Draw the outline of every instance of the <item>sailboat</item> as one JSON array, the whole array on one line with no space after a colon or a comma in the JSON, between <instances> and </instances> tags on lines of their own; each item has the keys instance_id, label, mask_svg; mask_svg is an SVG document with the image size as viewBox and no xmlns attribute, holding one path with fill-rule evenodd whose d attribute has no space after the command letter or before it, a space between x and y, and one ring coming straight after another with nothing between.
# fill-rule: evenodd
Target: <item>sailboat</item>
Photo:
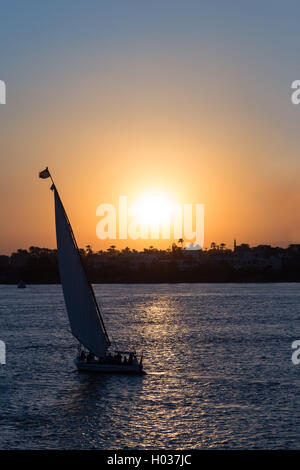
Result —
<instances>
[{"instance_id":1,"label":"sailboat","mask_svg":"<svg viewBox=\"0 0 300 470\"><path fill-rule=\"evenodd\" d=\"M25 282L22 280L21 279L17 285L17 288L22 288L22 289L27 287Z\"/></svg>"},{"instance_id":2,"label":"sailboat","mask_svg":"<svg viewBox=\"0 0 300 470\"><path fill-rule=\"evenodd\" d=\"M122 373L143 374L142 355L139 359L136 351L125 351L113 350L92 286L88 279L70 222L68 218L48 167L39 173L41 179L50 178L52 182L51 188L54 194L57 247L58 264L65 303L72 334L78 341L78 352L74 361L78 371L85 371L111 373Z\"/></svg>"}]
</instances>

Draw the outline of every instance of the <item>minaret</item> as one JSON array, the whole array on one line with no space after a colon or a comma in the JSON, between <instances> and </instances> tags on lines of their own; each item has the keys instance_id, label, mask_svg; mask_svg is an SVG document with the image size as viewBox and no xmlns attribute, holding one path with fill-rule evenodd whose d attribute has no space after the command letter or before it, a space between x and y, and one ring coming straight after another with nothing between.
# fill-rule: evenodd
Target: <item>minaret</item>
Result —
<instances>
[{"instance_id":1,"label":"minaret","mask_svg":"<svg viewBox=\"0 0 300 470\"><path fill-rule=\"evenodd\" d=\"M236 239L234 239L234 252L236 252Z\"/></svg>"}]
</instances>

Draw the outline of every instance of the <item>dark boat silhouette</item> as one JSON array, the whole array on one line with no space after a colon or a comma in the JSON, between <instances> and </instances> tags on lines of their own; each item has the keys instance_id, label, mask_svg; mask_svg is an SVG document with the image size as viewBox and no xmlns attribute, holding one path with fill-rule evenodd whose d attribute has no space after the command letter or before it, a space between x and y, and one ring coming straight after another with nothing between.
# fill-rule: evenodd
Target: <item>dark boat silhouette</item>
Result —
<instances>
[{"instance_id":1,"label":"dark boat silhouette","mask_svg":"<svg viewBox=\"0 0 300 470\"><path fill-rule=\"evenodd\" d=\"M67 311L72 334L79 342L78 354L74 362L77 368L81 371L113 373L120 373L143 374L142 356L139 360L135 350L125 351L113 350L104 323L93 289L87 277L73 231L59 195L48 168L38 174L42 179L50 177L53 183L51 187L54 193L57 248L58 262L62 287Z\"/></svg>"},{"instance_id":2,"label":"dark boat silhouette","mask_svg":"<svg viewBox=\"0 0 300 470\"><path fill-rule=\"evenodd\" d=\"M19 288L26 288L27 287L25 282L22 280L20 280L17 286Z\"/></svg>"}]
</instances>

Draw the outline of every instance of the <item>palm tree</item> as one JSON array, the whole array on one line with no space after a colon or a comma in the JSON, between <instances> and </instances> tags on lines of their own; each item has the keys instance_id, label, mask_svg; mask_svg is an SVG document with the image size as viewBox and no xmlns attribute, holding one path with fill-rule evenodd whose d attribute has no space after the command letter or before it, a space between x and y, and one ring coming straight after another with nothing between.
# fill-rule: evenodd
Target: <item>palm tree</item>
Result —
<instances>
[{"instance_id":1,"label":"palm tree","mask_svg":"<svg viewBox=\"0 0 300 470\"><path fill-rule=\"evenodd\" d=\"M92 255L93 253L91 245L86 245L86 254L88 255Z\"/></svg>"},{"instance_id":2,"label":"palm tree","mask_svg":"<svg viewBox=\"0 0 300 470\"><path fill-rule=\"evenodd\" d=\"M173 253L177 252L178 248L176 244L177 243L172 243L172 253Z\"/></svg>"},{"instance_id":3,"label":"palm tree","mask_svg":"<svg viewBox=\"0 0 300 470\"><path fill-rule=\"evenodd\" d=\"M181 249L183 247L184 239L183 238L179 238L178 241L178 242L181 246Z\"/></svg>"},{"instance_id":4,"label":"palm tree","mask_svg":"<svg viewBox=\"0 0 300 470\"><path fill-rule=\"evenodd\" d=\"M115 245L111 245L107 250L110 255L114 255L116 252L116 247Z\"/></svg>"}]
</instances>

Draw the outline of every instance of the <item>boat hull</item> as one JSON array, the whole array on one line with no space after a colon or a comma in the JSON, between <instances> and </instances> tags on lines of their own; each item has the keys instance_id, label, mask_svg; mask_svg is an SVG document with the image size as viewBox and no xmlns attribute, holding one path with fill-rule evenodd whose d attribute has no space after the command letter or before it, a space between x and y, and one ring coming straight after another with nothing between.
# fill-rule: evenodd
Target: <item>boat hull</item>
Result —
<instances>
[{"instance_id":1,"label":"boat hull","mask_svg":"<svg viewBox=\"0 0 300 470\"><path fill-rule=\"evenodd\" d=\"M27 287L25 283L24 282L20 282L17 286L17 288L23 289Z\"/></svg>"},{"instance_id":2,"label":"boat hull","mask_svg":"<svg viewBox=\"0 0 300 470\"><path fill-rule=\"evenodd\" d=\"M78 370L81 371L88 372L107 373L128 374L141 375L145 374L142 367L138 364L134 365L104 364L93 362L82 361L75 358L74 362Z\"/></svg>"}]
</instances>

